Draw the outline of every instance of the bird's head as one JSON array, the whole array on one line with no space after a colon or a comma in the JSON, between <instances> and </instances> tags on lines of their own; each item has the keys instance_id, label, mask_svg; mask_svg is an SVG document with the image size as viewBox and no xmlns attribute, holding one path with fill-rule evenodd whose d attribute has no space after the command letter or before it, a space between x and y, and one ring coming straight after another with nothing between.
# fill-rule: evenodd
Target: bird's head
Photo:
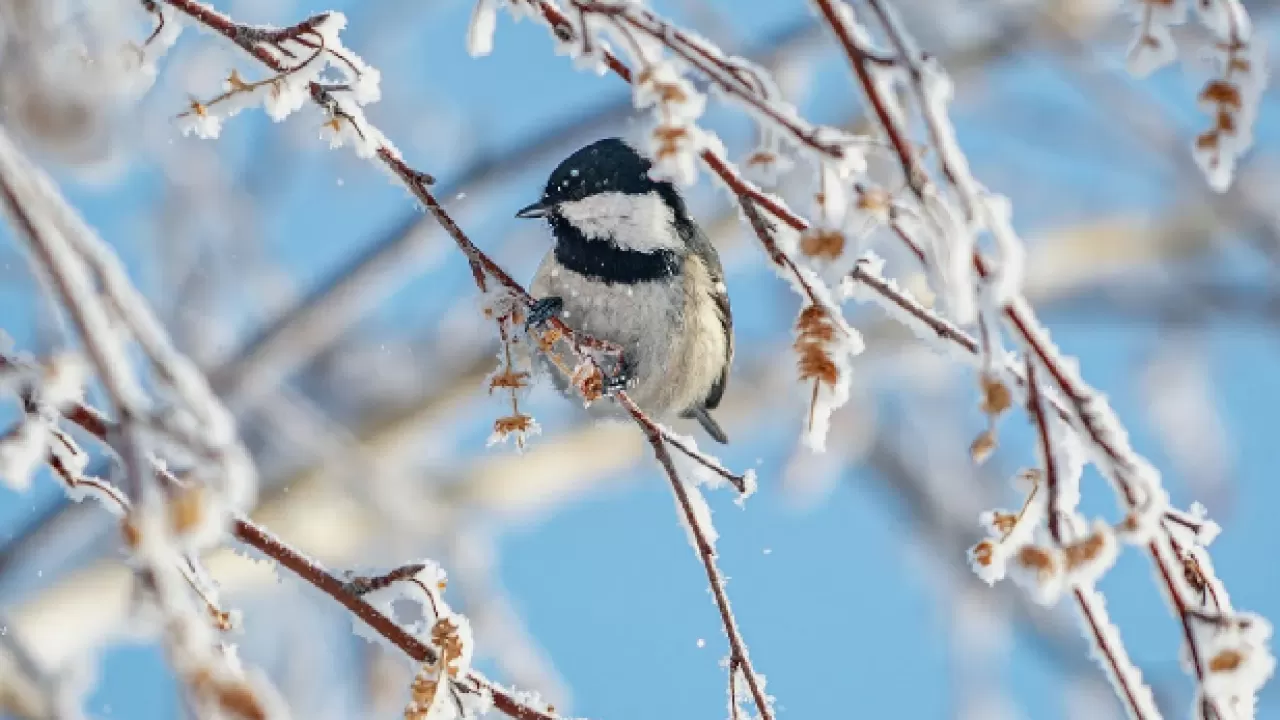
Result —
<instances>
[{"instance_id":1,"label":"bird's head","mask_svg":"<svg viewBox=\"0 0 1280 720\"><path fill-rule=\"evenodd\" d=\"M678 223L687 222L687 212L683 201L673 183L650 178L651 162L629 144L618 138L605 138L572 153L552 172L541 199L519 211L516 216L522 218L546 218L559 239L563 239L566 232L574 232L587 239L610 242L625 250L648 252L683 249L684 239L676 229Z\"/></svg>"}]
</instances>

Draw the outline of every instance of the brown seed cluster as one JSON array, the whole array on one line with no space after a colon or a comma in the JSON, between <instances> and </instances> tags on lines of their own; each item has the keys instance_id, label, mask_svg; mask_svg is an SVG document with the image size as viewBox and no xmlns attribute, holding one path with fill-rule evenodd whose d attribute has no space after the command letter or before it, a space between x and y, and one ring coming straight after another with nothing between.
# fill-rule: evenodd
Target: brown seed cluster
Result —
<instances>
[{"instance_id":1,"label":"brown seed cluster","mask_svg":"<svg viewBox=\"0 0 1280 720\"><path fill-rule=\"evenodd\" d=\"M773 151L765 150L756 150L749 155L744 161L744 166L749 168L770 169L776 167L780 160L779 155Z\"/></svg>"},{"instance_id":2,"label":"brown seed cluster","mask_svg":"<svg viewBox=\"0 0 1280 720\"><path fill-rule=\"evenodd\" d=\"M979 382L982 398L979 409L988 417L988 427L975 438L970 447L970 456L975 463L982 464L994 453L998 446L998 437L996 431L996 420L1012 406L1013 399L1010 389L996 376L985 372L980 375Z\"/></svg>"},{"instance_id":3,"label":"brown seed cluster","mask_svg":"<svg viewBox=\"0 0 1280 720\"><path fill-rule=\"evenodd\" d=\"M978 434L970 445L969 451L971 458L975 463L980 464L984 463L994 452L998 446L997 436L993 429L990 428Z\"/></svg>"},{"instance_id":4,"label":"brown seed cluster","mask_svg":"<svg viewBox=\"0 0 1280 720\"><path fill-rule=\"evenodd\" d=\"M1027 545L1018 550L1017 561L1020 566L1034 573L1040 582L1044 582L1056 575L1059 569L1056 557L1050 550L1033 545Z\"/></svg>"},{"instance_id":5,"label":"brown seed cluster","mask_svg":"<svg viewBox=\"0 0 1280 720\"><path fill-rule=\"evenodd\" d=\"M1231 672L1239 669L1245 663L1245 656L1238 649L1228 648L1221 651L1209 660L1209 670L1214 673Z\"/></svg>"},{"instance_id":6,"label":"brown seed cluster","mask_svg":"<svg viewBox=\"0 0 1280 720\"><path fill-rule=\"evenodd\" d=\"M510 413L497 419L494 424L494 437L505 440L511 434L515 433L517 446L521 449L525 448L526 436L536 427L533 418L520 410L519 393L530 385L531 372L517 369L517 353L513 352L513 345L516 341L511 329L520 313L514 310L508 310L506 314L496 318L501 342L503 363L501 369L490 377L488 392L492 395L495 390L505 391L509 397Z\"/></svg>"},{"instance_id":7,"label":"brown seed cluster","mask_svg":"<svg viewBox=\"0 0 1280 720\"><path fill-rule=\"evenodd\" d=\"M410 700L404 711L404 720L426 720L441 688L441 668L450 679L456 679L462 670L456 663L463 656L465 648L458 624L451 617L444 617L437 620L431 629L431 641L439 650L439 656L436 663L425 663L421 665L410 686Z\"/></svg>"},{"instance_id":8,"label":"brown seed cluster","mask_svg":"<svg viewBox=\"0 0 1280 720\"><path fill-rule=\"evenodd\" d=\"M998 532L1003 537L1009 535L1015 528L1019 519L1018 515L1013 513L1001 511L996 511L991 514L990 524L991 528Z\"/></svg>"},{"instance_id":9,"label":"brown seed cluster","mask_svg":"<svg viewBox=\"0 0 1280 720\"><path fill-rule=\"evenodd\" d=\"M181 536L198 528L204 521L209 510L209 491L204 485L189 485L177 489L169 499L168 507L171 529L175 535Z\"/></svg>"},{"instance_id":10,"label":"brown seed cluster","mask_svg":"<svg viewBox=\"0 0 1280 720\"><path fill-rule=\"evenodd\" d=\"M459 626L449 617L443 617L434 624L431 632L432 642L441 649L441 661L450 677L454 679L458 676L460 669L455 663L464 654L463 641L459 633Z\"/></svg>"},{"instance_id":11,"label":"brown seed cluster","mask_svg":"<svg viewBox=\"0 0 1280 720\"><path fill-rule=\"evenodd\" d=\"M865 213L879 215L886 215L891 205L892 198L888 192L880 188L869 188L858 191L856 205L857 209Z\"/></svg>"},{"instance_id":12,"label":"brown seed cluster","mask_svg":"<svg viewBox=\"0 0 1280 720\"><path fill-rule=\"evenodd\" d=\"M571 383L587 403L594 402L602 397L604 393L604 381L603 374L595 363L585 362L579 364L575 369L571 378Z\"/></svg>"},{"instance_id":13,"label":"brown seed cluster","mask_svg":"<svg viewBox=\"0 0 1280 720\"><path fill-rule=\"evenodd\" d=\"M498 373L491 377L489 385L489 393L492 394L494 390L509 390L516 391L521 390L529 386L529 381L531 376L529 372L519 371L515 371L508 367L508 368Z\"/></svg>"},{"instance_id":14,"label":"brown seed cluster","mask_svg":"<svg viewBox=\"0 0 1280 720\"><path fill-rule=\"evenodd\" d=\"M802 380L811 380L834 386L838 380L838 369L830 353L829 344L834 341L837 330L835 323L826 309L818 305L812 304L802 310L796 324L797 338L793 346L799 355L799 372Z\"/></svg>"},{"instance_id":15,"label":"brown seed cluster","mask_svg":"<svg viewBox=\"0 0 1280 720\"><path fill-rule=\"evenodd\" d=\"M1238 54L1240 48L1228 49L1228 67L1224 77L1208 81L1197 97L1201 104L1208 107L1213 119L1213 124L1209 129L1197 136L1195 143L1197 149L1215 154L1219 151L1225 137L1233 137L1237 134L1239 125L1239 114L1244 105L1243 94L1239 85L1231 79L1234 73L1248 74L1252 70L1250 61Z\"/></svg>"},{"instance_id":16,"label":"brown seed cluster","mask_svg":"<svg viewBox=\"0 0 1280 720\"><path fill-rule=\"evenodd\" d=\"M975 545L971 550L971 555L975 563L983 567L989 567L993 563L996 547L996 542L990 539L984 539Z\"/></svg>"},{"instance_id":17,"label":"brown seed cluster","mask_svg":"<svg viewBox=\"0 0 1280 720\"><path fill-rule=\"evenodd\" d=\"M798 367L800 380L812 382L812 392L810 404L809 427L812 428L820 384L834 387L839 379L839 370L832 356L830 345L834 340L838 331L835 321L824 307L811 303L801 311L796 324L796 339L793 346L798 354Z\"/></svg>"},{"instance_id":18,"label":"brown seed cluster","mask_svg":"<svg viewBox=\"0 0 1280 720\"><path fill-rule=\"evenodd\" d=\"M983 395L980 410L990 416L997 416L1008 410L1012 405L1012 395L1008 387L996 377L984 373L980 379L980 385Z\"/></svg>"},{"instance_id":19,"label":"brown seed cluster","mask_svg":"<svg viewBox=\"0 0 1280 720\"><path fill-rule=\"evenodd\" d=\"M425 720L429 714L439 688L435 666L423 663L419 668L410 686L410 699L404 711L404 720Z\"/></svg>"},{"instance_id":20,"label":"brown seed cluster","mask_svg":"<svg viewBox=\"0 0 1280 720\"><path fill-rule=\"evenodd\" d=\"M533 423L533 419L530 415L523 414L505 416L497 419L494 424L494 433L504 436L514 433L526 434L532 429Z\"/></svg>"},{"instance_id":21,"label":"brown seed cluster","mask_svg":"<svg viewBox=\"0 0 1280 720\"><path fill-rule=\"evenodd\" d=\"M687 127L673 124L664 123L654 129L653 134L656 146L654 152L655 158L660 161L679 157L683 147L689 144L692 138L690 131Z\"/></svg>"},{"instance_id":22,"label":"brown seed cluster","mask_svg":"<svg viewBox=\"0 0 1280 720\"><path fill-rule=\"evenodd\" d=\"M1101 557L1106 549L1108 542L1107 536L1102 531L1097 531L1084 538L1068 545L1063 548L1065 563L1068 570L1075 570Z\"/></svg>"},{"instance_id":23,"label":"brown seed cluster","mask_svg":"<svg viewBox=\"0 0 1280 720\"><path fill-rule=\"evenodd\" d=\"M652 87L661 104L680 104L688 101L689 97L684 88L678 83L666 82L656 79L656 65L649 65L640 71L636 77L636 85L642 87Z\"/></svg>"},{"instance_id":24,"label":"brown seed cluster","mask_svg":"<svg viewBox=\"0 0 1280 720\"><path fill-rule=\"evenodd\" d=\"M825 260L836 260L843 254L846 244L845 235L837 230L823 229L809 229L801 236L800 243L801 252L808 257Z\"/></svg>"},{"instance_id":25,"label":"brown seed cluster","mask_svg":"<svg viewBox=\"0 0 1280 720\"><path fill-rule=\"evenodd\" d=\"M187 676L187 684L194 696L203 700L212 702L229 718L240 720L265 720L270 716L254 689L245 680L237 678L231 679L222 677L206 668L199 668Z\"/></svg>"}]
</instances>

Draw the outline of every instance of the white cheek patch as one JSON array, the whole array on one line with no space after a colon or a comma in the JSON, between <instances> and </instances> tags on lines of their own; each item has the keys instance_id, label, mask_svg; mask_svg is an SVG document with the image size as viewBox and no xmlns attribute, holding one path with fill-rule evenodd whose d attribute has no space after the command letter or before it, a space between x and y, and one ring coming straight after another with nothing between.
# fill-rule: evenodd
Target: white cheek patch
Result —
<instances>
[{"instance_id":1,"label":"white cheek patch","mask_svg":"<svg viewBox=\"0 0 1280 720\"><path fill-rule=\"evenodd\" d=\"M673 211L657 193L631 195L615 192L605 192L579 200L562 203L558 206L559 212L588 238L596 240L613 240L620 248L644 252L652 252L658 250L680 250L683 244L675 231Z\"/></svg>"}]
</instances>

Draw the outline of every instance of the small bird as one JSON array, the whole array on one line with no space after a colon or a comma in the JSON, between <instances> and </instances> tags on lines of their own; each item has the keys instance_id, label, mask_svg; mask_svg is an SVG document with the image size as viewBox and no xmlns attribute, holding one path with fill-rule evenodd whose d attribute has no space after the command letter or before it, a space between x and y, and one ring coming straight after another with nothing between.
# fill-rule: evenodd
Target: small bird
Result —
<instances>
[{"instance_id":1,"label":"small bird","mask_svg":"<svg viewBox=\"0 0 1280 720\"><path fill-rule=\"evenodd\" d=\"M530 324L541 324L557 313L572 329L622 347L622 366L613 369L610 385L625 386L634 403L657 420L675 416L696 419L717 443L728 443L727 436L709 413L719 405L725 390L733 354L732 320L722 266L716 249L692 219L675 185L650 178L651 162L621 138L605 138L574 152L551 173L541 200L517 212L516 218L546 218L556 244L544 258L529 289L537 301L530 313ZM596 413L615 414L619 411L595 403ZM568 384L554 372L562 391Z\"/></svg>"}]
</instances>

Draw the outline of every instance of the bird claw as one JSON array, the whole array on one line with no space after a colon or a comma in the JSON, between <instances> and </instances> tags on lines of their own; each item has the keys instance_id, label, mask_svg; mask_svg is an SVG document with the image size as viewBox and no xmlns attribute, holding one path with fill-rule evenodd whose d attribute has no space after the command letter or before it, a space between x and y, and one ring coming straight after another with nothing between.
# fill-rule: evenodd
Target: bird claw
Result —
<instances>
[{"instance_id":1,"label":"bird claw","mask_svg":"<svg viewBox=\"0 0 1280 720\"><path fill-rule=\"evenodd\" d=\"M360 577L354 577L343 583L343 590L350 595L358 596L362 596L371 592L373 588L368 578Z\"/></svg>"},{"instance_id":2,"label":"bird claw","mask_svg":"<svg viewBox=\"0 0 1280 720\"><path fill-rule=\"evenodd\" d=\"M532 328L536 327L540 329L552 318L560 313L564 305L563 298L552 296L535 300L530 306L525 326L526 334Z\"/></svg>"},{"instance_id":3,"label":"bird claw","mask_svg":"<svg viewBox=\"0 0 1280 720\"><path fill-rule=\"evenodd\" d=\"M612 373L604 373L602 370L603 380L603 388L607 394L612 395L618 392L626 390L632 379L630 369L628 365L623 359L619 359L617 365Z\"/></svg>"}]
</instances>

